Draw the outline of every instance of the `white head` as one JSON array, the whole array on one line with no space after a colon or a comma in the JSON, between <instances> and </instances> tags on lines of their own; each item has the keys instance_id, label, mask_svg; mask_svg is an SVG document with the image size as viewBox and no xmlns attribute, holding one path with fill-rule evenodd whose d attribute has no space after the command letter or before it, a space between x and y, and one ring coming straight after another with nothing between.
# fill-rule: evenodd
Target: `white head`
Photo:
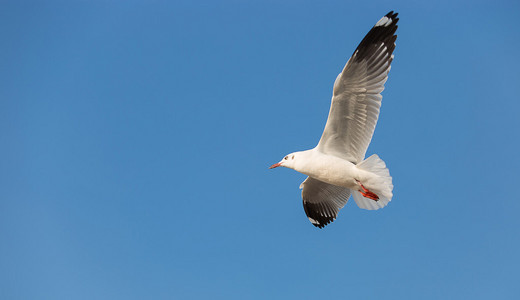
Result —
<instances>
[{"instance_id":1,"label":"white head","mask_svg":"<svg viewBox=\"0 0 520 300\"><path fill-rule=\"evenodd\" d=\"M272 165L269 169L275 168L280 166L289 168L294 169L295 167L295 162L299 155L299 152L295 152L285 156L281 161L277 163Z\"/></svg>"}]
</instances>

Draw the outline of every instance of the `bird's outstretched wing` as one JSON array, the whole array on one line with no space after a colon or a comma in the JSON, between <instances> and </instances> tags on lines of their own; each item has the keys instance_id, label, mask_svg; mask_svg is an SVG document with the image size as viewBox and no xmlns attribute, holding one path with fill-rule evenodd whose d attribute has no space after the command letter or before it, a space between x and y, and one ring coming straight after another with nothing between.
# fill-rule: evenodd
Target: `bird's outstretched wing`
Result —
<instances>
[{"instance_id":1,"label":"bird's outstretched wing","mask_svg":"<svg viewBox=\"0 0 520 300\"><path fill-rule=\"evenodd\" d=\"M302 192L303 204L306 215L314 226L321 228L334 221L339 211L347 202L350 196L350 189L329 184L310 177L309 177L301 184Z\"/></svg>"},{"instance_id":2,"label":"bird's outstretched wing","mask_svg":"<svg viewBox=\"0 0 520 300\"><path fill-rule=\"evenodd\" d=\"M384 90L384 84L388 77L395 47L397 24L398 20L397 13L390 12L378 21L361 42L334 83L333 96L329 114L325 129L317 147L318 150L326 154L337 156L355 163L359 163L363 160L374 131L379 114L382 97L380 93Z\"/></svg>"}]
</instances>

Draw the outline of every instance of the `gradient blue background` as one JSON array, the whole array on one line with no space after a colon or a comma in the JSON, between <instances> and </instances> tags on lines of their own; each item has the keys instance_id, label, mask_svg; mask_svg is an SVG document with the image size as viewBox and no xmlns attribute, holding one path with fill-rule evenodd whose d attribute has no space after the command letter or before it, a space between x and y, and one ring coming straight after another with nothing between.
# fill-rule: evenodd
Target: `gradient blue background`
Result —
<instances>
[{"instance_id":1,"label":"gradient blue background","mask_svg":"<svg viewBox=\"0 0 520 300\"><path fill-rule=\"evenodd\" d=\"M169 1L3 1L0 5L0 299L322 299L511 299L520 294L518 279L520 236L519 231L520 103L519 23L520 1L446 1L427 3L420 1L282 1L173 2ZM376 212L361 210L350 200L334 223L321 230L313 227L305 216L298 187L305 176L288 169L267 170L287 153L313 147L319 140L328 112L333 81L368 30L390 9L400 13L397 47L375 136L367 154L377 153L385 160L394 178L394 197L389 206Z\"/></svg>"}]
</instances>

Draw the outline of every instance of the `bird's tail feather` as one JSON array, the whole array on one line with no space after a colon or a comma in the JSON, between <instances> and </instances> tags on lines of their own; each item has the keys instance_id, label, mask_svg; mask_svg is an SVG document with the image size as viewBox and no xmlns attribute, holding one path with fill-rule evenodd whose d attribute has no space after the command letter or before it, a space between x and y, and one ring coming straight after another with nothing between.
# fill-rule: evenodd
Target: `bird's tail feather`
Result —
<instances>
[{"instance_id":1,"label":"bird's tail feather","mask_svg":"<svg viewBox=\"0 0 520 300\"><path fill-rule=\"evenodd\" d=\"M358 191L352 191L353 198L358 206L363 209L372 210L376 210L385 207L391 200L393 195L392 192L393 188L392 179L384 161L379 158L378 155L374 154L357 165L358 168L374 174L378 176L370 182L370 190L376 194L380 198L376 201L365 197Z\"/></svg>"}]
</instances>

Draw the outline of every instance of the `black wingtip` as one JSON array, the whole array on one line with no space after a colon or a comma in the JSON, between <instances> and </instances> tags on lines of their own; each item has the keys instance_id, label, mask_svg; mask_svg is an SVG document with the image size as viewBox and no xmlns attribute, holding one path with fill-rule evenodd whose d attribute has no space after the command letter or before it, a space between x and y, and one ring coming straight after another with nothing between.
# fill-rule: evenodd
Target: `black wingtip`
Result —
<instances>
[{"instance_id":1,"label":"black wingtip","mask_svg":"<svg viewBox=\"0 0 520 300\"><path fill-rule=\"evenodd\" d=\"M311 222L312 225L320 229L323 229L324 227L332 222L333 222L333 220L329 221L329 220L325 221L321 221L323 222L317 221L321 223L315 223Z\"/></svg>"},{"instance_id":2,"label":"black wingtip","mask_svg":"<svg viewBox=\"0 0 520 300\"><path fill-rule=\"evenodd\" d=\"M327 225L333 222L335 220L330 220L332 221L328 221L327 223L316 224L312 223L314 226L320 229L322 229Z\"/></svg>"},{"instance_id":3,"label":"black wingtip","mask_svg":"<svg viewBox=\"0 0 520 300\"><path fill-rule=\"evenodd\" d=\"M389 18L394 19L398 16L398 15L397 11L395 14L394 12L393 10L391 11L385 15L385 16Z\"/></svg>"},{"instance_id":4,"label":"black wingtip","mask_svg":"<svg viewBox=\"0 0 520 300\"><path fill-rule=\"evenodd\" d=\"M391 11L384 16L391 19L393 23L397 23L399 20L399 18L397 18L398 14L397 11L395 14L393 10Z\"/></svg>"},{"instance_id":5,"label":"black wingtip","mask_svg":"<svg viewBox=\"0 0 520 300\"><path fill-rule=\"evenodd\" d=\"M355 60L360 61L372 55L375 50L377 50L379 44L382 43L387 47L389 55L391 55L395 47L395 41L397 36L395 34L398 28L397 24L398 20L399 22L398 13L394 13L394 11L390 11L376 23L363 39L356 49L355 54L357 53Z\"/></svg>"},{"instance_id":6,"label":"black wingtip","mask_svg":"<svg viewBox=\"0 0 520 300\"><path fill-rule=\"evenodd\" d=\"M311 203L303 201L304 210L312 225L321 229L335 220L337 214L335 212L334 216L326 216L325 211L332 211L330 207L323 203Z\"/></svg>"}]
</instances>

